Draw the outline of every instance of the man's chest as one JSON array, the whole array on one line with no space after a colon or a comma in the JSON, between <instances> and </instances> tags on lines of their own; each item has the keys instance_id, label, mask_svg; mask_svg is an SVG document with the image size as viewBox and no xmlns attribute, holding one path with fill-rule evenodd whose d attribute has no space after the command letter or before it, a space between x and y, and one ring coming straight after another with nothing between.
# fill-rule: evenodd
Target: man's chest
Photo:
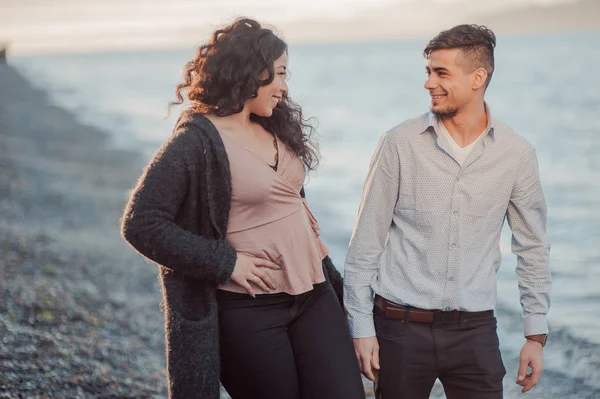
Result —
<instances>
[{"instance_id":1,"label":"man's chest","mask_svg":"<svg viewBox=\"0 0 600 399\"><path fill-rule=\"evenodd\" d=\"M412 209L433 214L445 214L449 213L460 214L468 213L476 215L504 214L508 206L518 171L516 169L516 160L512 161L503 154L497 154L490 150L475 154L461 167L452 157L438 149L428 151L413 152L412 157L406 157L400 168L398 207L402 209Z\"/></svg>"}]
</instances>

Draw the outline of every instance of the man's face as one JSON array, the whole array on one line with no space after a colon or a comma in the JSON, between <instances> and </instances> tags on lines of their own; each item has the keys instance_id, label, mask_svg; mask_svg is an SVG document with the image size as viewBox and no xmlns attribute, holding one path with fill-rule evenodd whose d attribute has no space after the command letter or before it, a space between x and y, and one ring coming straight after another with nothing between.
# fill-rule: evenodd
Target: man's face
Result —
<instances>
[{"instance_id":1,"label":"man's face","mask_svg":"<svg viewBox=\"0 0 600 399\"><path fill-rule=\"evenodd\" d=\"M460 49L441 49L431 52L427 59L426 71L428 78L424 86L431 96L431 104L430 108L431 112L443 116L452 116L458 113L461 109L475 98L476 92L474 89L474 71L468 71L471 69L464 58Z\"/></svg>"}]
</instances>

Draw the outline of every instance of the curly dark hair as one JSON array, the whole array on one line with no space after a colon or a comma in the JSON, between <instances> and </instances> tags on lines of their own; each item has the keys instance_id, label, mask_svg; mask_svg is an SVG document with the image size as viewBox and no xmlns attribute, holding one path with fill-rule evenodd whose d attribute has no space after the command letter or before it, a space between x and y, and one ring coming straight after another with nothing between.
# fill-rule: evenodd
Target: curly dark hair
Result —
<instances>
[{"instance_id":1,"label":"curly dark hair","mask_svg":"<svg viewBox=\"0 0 600 399\"><path fill-rule=\"evenodd\" d=\"M242 111L246 102L256 96L259 87L270 84L275 77L274 62L288 50L287 44L271 30L263 27L257 21L247 18L239 18L229 25L214 32L209 42L199 47L194 58L185 65L183 73L184 82L177 85L175 91L178 101L169 103L169 109L184 102L182 90L190 101L189 110L205 114L214 114L221 117L238 113ZM262 117L252 114L251 119L276 136L296 154L308 170L314 170L319 165L319 148L314 139L315 129L312 125L314 118L304 119L301 107L285 93L283 98L274 109L271 117ZM262 79L265 71L269 74L266 79Z\"/></svg>"},{"instance_id":2,"label":"curly dark hair","mask_svg":"<svg viewBox=\"0 0 600 399\"><path fill-rule=\"evenodd\" d=\"M465 57L470 66L482 67L486 69L488 75L485 86L487 88L494 72L494 49L496 45L496 36L490 29L482 25L468 24L462 24L441 32L435 37L429 41L423 53L425 59L434 51L442 49L460 49Z\"/></svg>"}]
</instances>

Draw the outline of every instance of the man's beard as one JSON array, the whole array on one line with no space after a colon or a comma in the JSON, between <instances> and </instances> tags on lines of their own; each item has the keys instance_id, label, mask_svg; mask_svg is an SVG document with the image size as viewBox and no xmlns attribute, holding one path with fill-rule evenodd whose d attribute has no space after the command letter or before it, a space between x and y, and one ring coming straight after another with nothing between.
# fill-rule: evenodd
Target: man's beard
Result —
<instances>
[{"instance_id":1,"label":"man's beard","mask_svg":"<svg viewBox=\"0 0 600 399\"><path fill-rule=\"evenodd\" d=\"M458 108L446 107L445 108L441 107L435 108L434 106L430 106L430 111L434 114L439 117L452 117L456 115L458 111Z\"/></svg>"}]
</instances>

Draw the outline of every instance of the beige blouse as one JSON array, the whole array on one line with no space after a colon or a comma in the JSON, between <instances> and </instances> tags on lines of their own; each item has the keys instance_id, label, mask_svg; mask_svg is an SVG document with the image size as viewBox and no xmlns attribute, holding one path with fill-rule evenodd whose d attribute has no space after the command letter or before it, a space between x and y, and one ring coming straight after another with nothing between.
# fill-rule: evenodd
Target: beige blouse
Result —
<instances>
[{"instance_id":1,"label":"beige blouse","mask_svg":"<svg viewBox=\"0 0 600 399\"><path fill-rule=\"evenodd\" d=\"M318 235L319 227L305 200L299 194L305 178L305 170L299 158L278 139L279 159L277 171L226 134L221 134L229 159L232 178L232 198L226 237L227 242L239 252L270 260L281 266L282 270L266 269L275 280L277 290L271 289L271 294L283 292L294 296L311 290L315 284L325 281L322 266L322 259L328 254L328 250ZM224 290L243 293L248 291L231 281L218 287ZM254 293L259 294L266 293L254 285Z\"/></svg>"}]
</instances>

